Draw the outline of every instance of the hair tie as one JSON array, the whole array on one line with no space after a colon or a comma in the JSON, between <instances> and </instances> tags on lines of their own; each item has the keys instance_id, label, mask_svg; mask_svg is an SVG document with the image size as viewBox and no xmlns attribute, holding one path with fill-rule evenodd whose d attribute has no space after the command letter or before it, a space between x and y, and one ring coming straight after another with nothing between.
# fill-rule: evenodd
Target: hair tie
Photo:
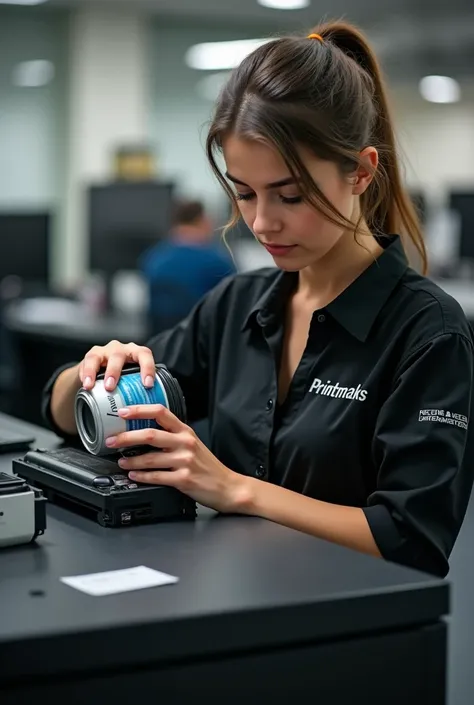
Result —
<instances>
[{"instance_id":1,"label":"hair tie","mask_svg":"<svg viewBox=\"0 0 474 705\"><path fill-rule=\"evenodd\" d=\"M314 33L312 33L307 36L308 39L313 39L322 42L324 41L322 36L320 34Z\"/></svg>"}]
</instances>

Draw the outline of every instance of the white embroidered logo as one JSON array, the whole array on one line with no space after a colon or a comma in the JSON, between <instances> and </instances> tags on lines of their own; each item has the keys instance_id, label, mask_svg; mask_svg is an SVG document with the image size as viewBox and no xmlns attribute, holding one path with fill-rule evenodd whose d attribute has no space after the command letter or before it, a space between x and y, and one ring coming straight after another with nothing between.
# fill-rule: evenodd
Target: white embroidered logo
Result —
<instances>
[{"instance_id":1,"label":"white embroidered logo","mask_svg":"<svg viewBox=\"0 0 474 705\"><path fill-rule=\"evenodd\" d=\"M467 430L468 426L468 417L463 415L448 411L437 409L425 409L419 411L419 422L437 422L455 426Z\"/></svg>"},{"instance_id":2,"label":"white embroidered logo","mask_svg":"<svg viewBox=\"0 0 474 705\"><path fill-rule=\"evenodd\" d=\"M309 391L315 394L323 396L329 396L333 398L362 401L360 402L366 401L367 395L367 390L361 388L360 383L356 388L352 387L342 386L337 382L333 384L329 379L325 384L322 380L315 378L312 383Z\"/></svg>"}]
</instances>

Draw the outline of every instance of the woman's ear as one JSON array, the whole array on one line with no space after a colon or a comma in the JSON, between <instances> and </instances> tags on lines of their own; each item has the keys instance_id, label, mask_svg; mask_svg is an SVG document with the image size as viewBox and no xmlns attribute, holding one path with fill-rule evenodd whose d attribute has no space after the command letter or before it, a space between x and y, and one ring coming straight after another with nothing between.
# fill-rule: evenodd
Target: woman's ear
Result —
<instances>
[{"instance_id":1,"label":"woman's ear","mask_svg":"<svg viewBox=\"0 0 474 705\"><path fill-rule=\"evenodd\" d=\"M366 147L360 154L360 158L361 162L354 173L349 177L353 186L353 195L362 195L366 190L372 181L374 177L378 164L378 153L375 147Z\"/></svg>"}]
</instances>

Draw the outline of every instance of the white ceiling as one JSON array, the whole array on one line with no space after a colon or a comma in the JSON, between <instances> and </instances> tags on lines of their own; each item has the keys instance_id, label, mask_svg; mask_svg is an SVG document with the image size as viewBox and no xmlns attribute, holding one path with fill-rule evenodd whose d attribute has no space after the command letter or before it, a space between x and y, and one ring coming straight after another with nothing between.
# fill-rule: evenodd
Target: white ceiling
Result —
<instances>
[{"instance_id":1,"label":"white ceiling","mask_svg":"<svg viewBox=\"0 0 474 705\"><path fill-rule=\"evenodd\" d=\"M309 8L298 11L277 11L262 7L254 0L49 0L43 7L68 7L89 4L108 7L119 5L140 9L174 21L186 22L188 26L193 23L250 27L260 37L267 27L268 33L278 30L306 30L323 18L338 18L343 17L361 24L371 35L388 71L402 76L441 72L461 76L474 74L474 0L356 0L312 0Z\"/></svg>"},{"instance_id":2,"label":"white ceiling","mask_svg":"<svg viewBox=\"0 0 474 705\"><path fill-rule=\"evenodd\" d=\"M48 4L58 6L91 4L109 6L120 4L178 17L185 17L217 22L233 20L243 24L259 23L283 26L293 25L310 26L325 16L336 17L347 16L354 20L365 23L380 22L389 23L393 17L413 18L450 18L463 16L474 11L472 0L452 0L448 3L437 0L311 0L311 5L307 9L295 11L278 11L263 7L255 0L66 0L48 0Z\"/></svg>"}]
</instances>

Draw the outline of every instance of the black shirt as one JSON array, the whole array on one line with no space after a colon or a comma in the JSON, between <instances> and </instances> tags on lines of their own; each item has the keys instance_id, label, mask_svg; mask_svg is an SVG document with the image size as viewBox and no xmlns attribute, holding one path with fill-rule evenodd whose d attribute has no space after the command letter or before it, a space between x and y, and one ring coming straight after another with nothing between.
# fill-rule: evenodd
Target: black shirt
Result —
<instances>
[{"instance_id":1,"label":"black shirt","mask_svg":"<svg viewBox=\"0 0 474 705\"><path fill-rule=\"evenodd\" d=\"M149 341L156 361L165 363L181 384L186 399L190 423L208 416L212 451L229 468L330 503L362 507L376 542L384 558L442 575L448 573L447 561L464 517L474 477L473 434L469 423L473 377L473 334L459 305L437 286L408 267L399 238L390 238L381 256L329 305L313 314L306 348L282 407L277 406L277 382L282 347L286 304L298 281L298 275L272 268L241 274L226 280L205 297L183 323ZM53 379L46 390L45 409L50 422L49 393Z\"/></svg>"}]
</instances>

